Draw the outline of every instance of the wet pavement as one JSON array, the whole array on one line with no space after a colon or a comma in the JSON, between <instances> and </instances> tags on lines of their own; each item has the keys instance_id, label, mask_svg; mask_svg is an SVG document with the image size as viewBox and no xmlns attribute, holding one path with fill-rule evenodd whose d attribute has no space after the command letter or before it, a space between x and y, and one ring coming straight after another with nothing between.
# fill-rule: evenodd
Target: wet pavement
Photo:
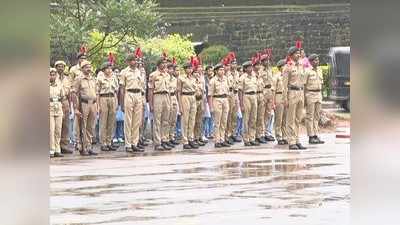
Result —
<instances>
[{"instance_id":1,"label":"wet pavement","mask_svg":"<svg viewBox=\"0 0 400 225\"><path fill-rule=\"evenodd\" d=\"M241 142L232 147L219 150L213 149L210 145L203 149L188 151L179 150L157 153L150 150L146 153L133 155L121 151L102 154L95 158L84 158L75 155L60 159L52 159L50 167L50 198L51 224L118 224L191 225L216 224L220 225L253 224L305 224L310 225L339 224L344 225L349 223L350 180L350 145L348 139L336 139L334 133L321 135L328 142L324 145L312 146L306 152L289 152L287 146L279 148L273 144L244 148Z\"/></svg>"}]
</instances>

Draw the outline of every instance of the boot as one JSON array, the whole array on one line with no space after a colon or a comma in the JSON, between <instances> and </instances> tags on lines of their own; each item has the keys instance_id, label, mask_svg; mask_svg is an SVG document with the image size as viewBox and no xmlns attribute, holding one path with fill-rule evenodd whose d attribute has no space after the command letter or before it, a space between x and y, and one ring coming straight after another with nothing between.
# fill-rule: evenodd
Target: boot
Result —
<instances>
[{"instance_id":1,"label":"boot","mask_svg":"<svg viewBox=\"0 0 400 225\"><path fill-rule=\"evenodd\" d=\"M245 142L244 145L247 146L252 146L250 142Z\"/></svg>"},{"instance_id":2,"label":"boot","mask_svg":"<svg viewBox=\"0 0 400 225\"><path fill-rule=\"evenodd\" d=\"M259 142L258 143L255 139L254 141L250 141L250 144L253 146L259 146L260 145Z\"/></svg>"},{"instance_id":3,"label":"boot","mask_svg":"<svg viewBox=\"0 0 400 225\"><path fill-rule=\"evenodd\" d=\"M164 151L165 149L160 145L156 145L155 147L154 145L154 150L157 151Z\"/></svg>"},{"instance_id":4,"label":"boot","mask_svg":"<svg viewBox=\"0 0 400 225\"><path fill-rule=\"evenodd\" d=\"M231 145L226 141L222 143L221 142L222 147L230 147Z\"/></svg>"},{"instance_id":5,"label":"boot","mask_svg":"<svg viewBox=\"0 0 400 225\"><path fill-rule=\"evenodd\" d=\"M220 148L223 147L221 143L215 143L214 147L216 148Z\"/></svg>"},{"instance_id":6,"label":"boot","mask_svg":"<svg viewBox=\"0 0 400 225\"><path fill-rule=\"evenodd\" d=\"M319 142L317 138L315 137L317 136L310 136L309 139L309 144L319 144Z\"/></svg>"},{"instance_id":7,"label":"boot","mask_svg":"<svg viewBox=\"0 0 400 225\"><path fill-rule=\"evenodd\" d=\"M134 145L132 145L132 148L133 152L144 152L144 149L140 149L140 148Z\"/></svg>"},{"instance_id":8,"label":"boot","mask_svg":"<svg viewBox=\"0 0 400 225\"><path fill-rule=\"evenodd\" d=\"M260 137L262 138L258 138L258 142L262 144L266 144L267 142L264 137Z\"/></svg>"},{"instance_id":9,"label":"boot","mask_svg":"<svg viewBox=\"0 0 400 225\"><path fill-rule=\"evenodd\" d=\"M112 151L116 151L119 147L112 144L108 146L109 150Z\"/></svg>"},{"instance_id":10,"label":"boot","mask_svg":"<svg viewBox=\"0 0 400 225\"><path fill-rule=\"evenodd\" d=\"M296 144L297 146L300 150L303 150L308 149L300 144L302 143L298 143Z\"/></svg>"},{"instance_id":11,"label":"boot","mask_svg":"<svg viewBox=\"0 0 400 225\"><path fill-rule=\"evenodd\" d=\"M199 139L198 141L197 139L197 144L200 146L205 146L205 143Z\"/></svg>"},{"instance_id":12,"label":"boot","mask_svg":"<svg viewBox=\"0 0 400 225\"><path fill-rule=\"evenodd\" d=\"M188 144L184 144L183 147L183 149L192 149L192 147Z\"/></svg>"},{"instance_id":13,"label":"boot","mask_svg":"<svg viewBox=\"0 0 400 225\"><path fill-rule=\"evenodd\" d=\"M109 147L105 145L104 145L102 146L101 146L100 150L103 151L109 151Z\"/></svg>"},{"instance_id":14,"label":"boot","mask_svg":"<svg viewBox=\"0 0 400 225\"><path fill-rule=\"evenodd\" d=\"M285 145L285 141L283 140L278 140L278 145Z\"/></svg>"},{"instance_id":15,"label":"boot","mask_svg":"<svg viewBox=\"0 0 400 225\"><path fill-rule=\"evenodd\" d=\"M326 141L322 141L318 136L314 136L318 142L318 144L324 144L325 142Z\"/></svg>"},{"instance_id":16,"label":"boot","mask_svg":"<svg viewBox=\"0 0 400 225\"><path fill-rule=\"evenodd\" d=\"M234 141L230 138L229 137L226 141L226 143L230 144L228 145L233 145L234 143Z\"/></svg>"},{"instance_id":17,"label":"boot","mask_svg":"<svg viewBox=\"0 0 400 225\"><path fill-rule=\"evenodd\" d=\"M273 137L274 136L268 135L264 138L268 141L275 141L275 138Z\"/></svg>"},{"instance_id":18,"label":"boot","mask_svg":"<svg viewBox=\"0 0 400 225\"><path fill-rule=\"evenodd\" d=\"M189 141L189 145L192 147L190 148L197 149L200 147L193 141Z\"/></svg>"},{"instance_id":19,"label":"boot","mask_svg":"<svg viewBox=\"0 0 400 225\"><path fill-rule=\"evenodd\" d=\"M163 144L171 148L171 149L175 147L175 146L168 141L167 142L163 142Z\"/></svg>"},{"instance_id":20,"label":"boot","mask_svg":"<svg viewBox=\"0 0 400 225\"><path fill-rule=\"evenodd\" d=\"M163 149L165 150L169 150L173 149L164 142L161 144L161 147L165 148Z\"/></svg>"},{"instance_id":21,"label":"boot","mask_svg":"<svg viewBox=\"0 0 400 225\"><path fill-rule=\"evenodd\" d=\"M71 154L74 152L72 150L65 148L61 148L61 153L64 154Z\"/></svg>"},{"instance_id":22,"label":"boot","mask_svg":"<svg viewBox=\"0 0 400 225\"><path fill-rule=\"evenodd\" d=\"M62 153L56 152L55 152L53 156L54 157L64 157L64 155L60 154Z\"/></svg>"}]
</instances>

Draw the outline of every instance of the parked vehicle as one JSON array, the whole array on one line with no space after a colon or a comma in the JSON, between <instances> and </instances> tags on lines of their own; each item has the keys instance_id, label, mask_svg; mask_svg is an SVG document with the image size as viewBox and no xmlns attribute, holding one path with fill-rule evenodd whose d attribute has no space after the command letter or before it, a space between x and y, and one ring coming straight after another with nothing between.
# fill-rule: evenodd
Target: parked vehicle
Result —
<instances>
[{"instance_id":1,"label":"parked vehicle","mask_svg":"<svg viewBox=\"0 0 400 225\"><path fill-rule=\"evenodd\" d=\"M334 47L330 48L329 55L330 72L331 92L328 98L335 101L348 111L350 111L350 46L346 46L344 47Z\"/></svg>"}]
</instances>

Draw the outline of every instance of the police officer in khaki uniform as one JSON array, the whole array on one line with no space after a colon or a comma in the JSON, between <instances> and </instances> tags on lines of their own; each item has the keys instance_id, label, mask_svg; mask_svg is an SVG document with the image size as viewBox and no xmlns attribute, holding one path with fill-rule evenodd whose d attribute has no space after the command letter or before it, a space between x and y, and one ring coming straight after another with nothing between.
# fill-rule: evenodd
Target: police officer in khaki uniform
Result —
<instances>
[{"instance_id":1,"label":"police officer in khaki uniform","mask_svg":"<svg viewBox=\"0 0 400 225\"><path fill-rule=\"evenodd\" d=\"M262 70L263 75L264 85L265 111L264 116L264 127L263 131L265 134L267 130L265 124L267 122L272 121L271 118L273 116L274 96L275 89L274 82L273 74L271 64L271 56L267 54L263 54L261 57L261 62L263 66L263 72ZM275 141L274 137L266 134L265 136L265 140L268 141Z\"/></svg>"},{"instance_id":2,"label":"police officer in khaki uniform","mask_svg":"<svg viewBox=\"0 0 400 225\"><path fill-rule=\"evenodd\" d=\"M92 75L92 68L90 62L85 60L81 62L80 66L81 66L82 75L75 78L72 88L72 95L74 110L76 117L76 119L80 124L79 128L82 130L77 130L74 132L78 133L82 132L83 143L81 143L81 148L79 148L79 143L81 141L77 139L78 145L77 145L81 155L85 156L90 155L98 155L92 149L92 139L94 135L94 130L96 119L96 115L98 110L98 106L96 102L96 82Z\"/></svg>"},{"instance_id":3,"label":"police officer in khaki uniform","mask_svg":"<svg viewBox=\"0 0 400 225\"><path fill-rule=\"evenodd\" d=\"M153 137L154 149L160 151L166 150L170 150L174 146L169 143L169 125L170 101L169 90L170 76L166 70L166 64L164 60L160 59L157 63L157 70L149 75L149 100L150 110L153 114Z\"/></svg>"},{"instance_id":4,"label":"police officer in khaki uniform","mask_svg":"<svg viewBox=\"0 0 400 225\"><path fill-rule=\"evenodd\" d=\"M324 142L318 137L319 129L319 122L321 109L322 99L322 93L321 93L323 81L323 77L322 72L320 68L318 68L319 64L319 56L316 54L311 54L308 58L312 67L306 70L305 96L306 110L306 123L307 133L309 137L309 144L323 144Z\"/></svg>"},{"instance_id":5,"label":"police officer in khaki uniform","mask_svg":"<svg viewBox=\"0 0 400 225\"><path fill-rule=\"evenodd\" d=\"M252 63L251 61L248 61L243 64L243 68L245 72L241 75L240 81L238 89L239 89L239 94L240 106L242 111L243 117L244 135L243 133L244 139L244 145L247 146L255 145L255 146L260 144L255 141L256 130L257 108L257 79L253 72Z\"/></svg>"},{"instance_id":6,"label":"police officer in khaki uniform","mask_svg":"<svg viewBox=\"0 0 400 225\"><path fill-rule=\"evenodd\" d=\"M49 105L50 123L50 157L63 157L60 146L61 134L63 117L62 100L65 96L64 95L63 87L61 83L56 81L57 77L57 70L53 68L50 68L50 73L49 77L50 85L50 93L49 97L50 101Z\"/></svg>"},{"instance_id":7,"label":"police officer in khaki uniform","mask_svg":"<svg viewBox=\"0 0 400 225\"><path fill-rule=\"evenodd\" d=\"M233 53L232 58L232 60L230 66L230 76L232 76L233 83L233 87L230 90L229 100L230 108L229 110L230 112L228 116L228 123L227 127L228 131L227 133L231 142L241 142L241 139L235 135L235 133L237 125L237 115L239 108L238 88L240 75L237 69L238 69L237 61L235 56Z\"/></svg>"},{"instance_id":8,"label":"police officer in khaki uniform","mask_svg":"<svg viewBox=\"0 0 400 225\"><path fill-rule=\"evenodd\" d=\"M170 75L169 88L170 101L171 105L170 106L171 108L169 116L169 130L168 128L169 143L172 145L179 145L179 141L178 143L175 136L175 132L177 117L178 108L177 91L177 78L179 75L179 70L177 66L175 61L173 59L173 63L168 64L167 69L168 67L168 74Z\"/></svg>"},{"instance_id":9,"label":"police officer in khaki uniform","mask_svg":"<svg viewBox=\"0 0 400 225\"><path fill-rule=\"evenodd\" d=\"M114 151L118 148L112 145L112 138L115 131L116 119L116 112L118 104L117 97L118 88L119 86L117 77L113 74L112 69L112 63L106 62L100 67L101 71L98 75L96 79L97 87L97 92L99 108L99 119L100 137L101 151Z\"/></svg>"},{"instance_id":10,"label":"police officer in khaki uniform","mask_svg":"<svg viewBox=\"0 0 400 225\"><path fill-rule=\"evenodd\" d=\"M86 52L79 52L77 55L78 63L70 68L70 77L71 81L75 81L73 80L80 75L82 75L81 67L81 63L86 60Z\"/></svg>"},{"instance_id":11,"label":"police officer in khaki uniform","mask_svg":"<svg viewBox=\"0 0 400 225\"><path fill-rule=\"evenodd\" d=\"M142 93L144 92L144 81L140 71L137 66L135 55L129 54L126 58L127 67L121 71L119 83L120 87L120 103L121 107L124 112L124 123L125 145L125 151L130 152L143 152L144 150L143 146L138 145L139 141L139 130L140 124L142 120L143 104L143 97Z\"/></svg>"},{"instance_id":12,"label":"police officer in khaki uniform","mask_svg":"<svg viewBox=\"0 0 400 225\"><path fill-rule=\"evenodd\" d=\"M195 78L196 82L196 89L195 93L196 103L196 114L195 118L194 135L194 139L195 137L194 143L200 146L203 146L207 143L204 143L202 139L203 133L203 122L205 94L205 81L203 76L201 72L197 67L193 72L193 77ZM201 65L198 66L201 67Z\"/></svg>"},{"instance_id":13,"label":"police officer in khaki uniform","mask_svg":"<svg viewBox=\"0 0 400 225\"><path fill-rule=\"evenodd\" d=\"M253 66L254 70L253 72L257 79L257 119L256 124L257 122L256 129L256 141L263 144L267 143L264 137L265 131L265 115L264 117L266 110L265 108L266 104L265 93L264 84L264 80L263 67L260 62L259 59L255 59L254 63L253 61Z\"/></svg>"},{"instance_id":14,"label":"police officer in khaki uniform","mask_svg":"<svg viewBox=\"0 0 400 225\"><path fill-rule=\"evenodd\" d=\"M291 47L288 51L288 61L284 69L284 90L283 97L286 101L287 109L286 123L288 139L289 147L290 150L302 150L307 149L299 142L299 129L300 123L303 117L304 101L304 81L305 73L303 65L299 61L300 54L299 49L295 47Z\"/></svg>"},{"instance_id":15,"label":"police officer in khaki uniform","mask_svg":"<svg viewBox=\"0 0 400 225\"><path fill-rule=\"evenodd\" d=\"M229 96L229 85L228 78L224 74L224 69L222 64L217 64L214 68L216 74L210 81L208 89L208 100L210 111L213 116L214 120L214 132L215 148L226 147L230 146L225 140L225 131L228 117L229 105L228 94Z\"/></svg>"},{"instance_id":16,"label":"police officer in khaki uniform","mask_svg":"<svg viewBox=\"0 0 400 225\"><path fill-rule=\"evenodd\" d=\"M199 147L194 141L194 130L196 110L196 100L195 96L196 88L196 80L192 74L193 70L193 66L191 63L187 63L183 66L185 74L182 74L178 79L177 87L179 111L181 112L182 118L181 124L182 128L182 140L184 149L196 149Z\"/></svg>"},{"instance_id":17,"label":"police officer in khaki uniform","mask_svg":"<svg viewBox=\"0 0 400 225\"><path fill-rule=\"evenodd\" d=\"M283 93L284 89L283 82L283 76L282 69L286 62L285 59L281 59L283 60L278 61L277 65L276 65L279 71L275 74L274 73L275 79L275 85L274 85L276 89L275 92L275 118L274 122L275 130L275 135L278 142L278 145L283 145L288 144L287 139L285 120L286 120L286 111L285 102L283 98Z\"/></svg>"},{"instance_id":18,"label":"police officer in khaki uniform","mask_svg":"<svg viewBox=\"0 0 400 225\"><path fill-rule=\"evenodd\" d=\"M62 124L61 139L60 143L61 149L61 153L66 154L70 154L74 152L68 148L69 142L69 128L70 122L69 118L70 112L70 103L71 99L70 97L70 93L72 82L69 76L65 72L66 63L63 61L56 61L54 65L57 71L57 76L58 74L56 81L60 83L63 88L64 93L64 97L62 100L63 120Z\"/></svg>"}]
</instances>

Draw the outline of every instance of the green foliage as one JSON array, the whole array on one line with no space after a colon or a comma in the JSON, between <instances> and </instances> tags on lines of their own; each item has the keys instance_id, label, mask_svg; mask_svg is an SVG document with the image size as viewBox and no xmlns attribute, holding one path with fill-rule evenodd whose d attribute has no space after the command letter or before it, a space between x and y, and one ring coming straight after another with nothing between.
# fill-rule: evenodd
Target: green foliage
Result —
<instances>
[{"instance_id":1,"label":"green foliage","mask_svg":"<svg viewBox=\"0 0 400 225\"><path fill-rule=\"evenodd\" d=\"M175 58L178 64L182 65L189 60L189 58L195 54L194 50L193 45L190 39L191 35L182 36L178 34L170 34L163 38L159 37L148 39L144 39L138 38L137 40L138 46L140 46L143 52L146 59L145 58L146 67L150 70L154 70L156 61L161 58L160 57L165 50L169 59Z\"/></svg>"},{"instance_id":2,"label":"green foliage","mask_svg":"<svg viewBox=\"0 0 400 225\"><path fill-rule=\"evenodd\" d=\"M204 49L199 55L204 65L214 65L220 62L224 56L225 57L228 54L229 50L228 48L222 45L215 45Z\"/></svg>"},{"instance_id":3,"label":"green foliage","mask_svg":"<svg viewBox=\"0 0 400 225\"><path fill-rule=\"evenodd\" d=\"M96 1L74 0L52 0L50 4L50 35L51 57L52 61L59 59L63 59L69 62L73 59L81 44L90 42L88 53L90 57L96 54L103 49L111 49L116 46L121 42L126 41L126 37L141 37L145 38L153 36L160 18L158 11L156 0L102 0ZM92 38L92 31L97 31L99 36ZM97 43L91 42L96 39Z\"/></svg>"},{"instance_id":4,"label":"green foliage","mask_svg":"<svg viewBox=\"0 0 400 225\"><path fill-rule=\"evenodd\" d=\"M323 84L322 91L323 97L326 97L330 95L331 91L330 74L330 66L328 65L319 66L319 67L322 71L323 75Z\"/></svg>"}]
</instances>

